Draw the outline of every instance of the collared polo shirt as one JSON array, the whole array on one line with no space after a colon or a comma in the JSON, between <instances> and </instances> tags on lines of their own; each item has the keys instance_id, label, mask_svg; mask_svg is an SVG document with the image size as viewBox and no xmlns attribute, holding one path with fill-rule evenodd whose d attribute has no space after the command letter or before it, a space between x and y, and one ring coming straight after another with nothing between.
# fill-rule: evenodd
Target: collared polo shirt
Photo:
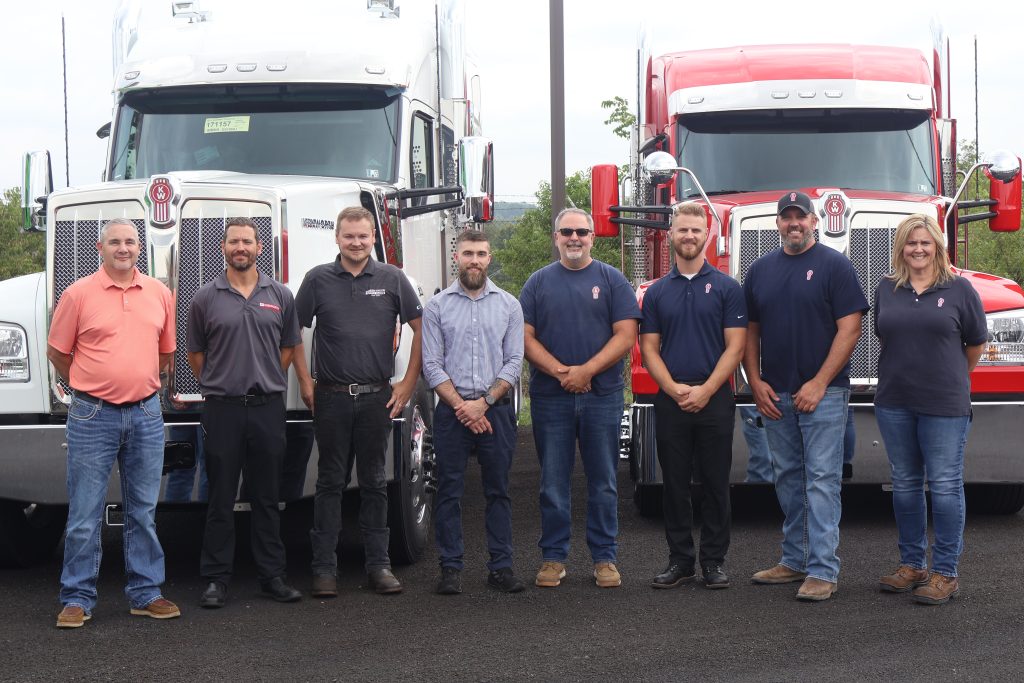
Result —
<instances>
[{"instance_id":1,"label":"collared polo shirt","mask_svg":"<svg viewBox=\"0 0 1024 683\"><path fill-rule=\"evenodd\" d=\"M661 345L660 354L673 379L685 382L703 382L711 375L725 349L724 328L747 328L747 312L741 286L734 279L712 267L705 261L700 270L692 279L682 276L674 264L670 272L648 288L642 302L641 334L659 333Z\"/></svg>"},{"instance_id":2,"label":"collared polo shirt","mask_svg":"<svg viewBox=\"0 0 1024 683\"><path fill-rule=\"evenodd\" d=\"M827 246L816 242L809 250L797 255L789 255L780 247L756 260L747 271L744 285L749 321L760 325L761 376L777 392L795 393L820 370L830 350L838 329L836 321L850 314L867 311L869 307L853 266L846 256ZM830 383L832 387L849 388L849 361Z\"/></svg>"},{"instance_id":3,"label":"collared polo shirt","mask_svg":"<svg viewBox=\"0 0 1024 683\"><path fill-rule=\"evenodd\" d=\"M574 271L555 261L533 273L524 285L520 296L525 322L534 327L537 340L561 363L567 366L581 365L598 353L612 337L614 322L642 318L632 286L619 270L598 260L593 260L587 267ZM605 395L623 390L623 362L620 360L609 368L593 377L590 385L595 395ZM557 396L567 393L556 379L531 366L530 395Z\"/></svg>"},{"instance_id":4,"label":"collared polo shirt","mask_svg":"<svg viewBox=\"0 0 1024 683\"><path fill-rule=\"evenodd\" d=\"M394 373L394 345L397 319L403 324L421 317L422 306L414 288L402 271L393 265L380 263L371 258L359 275L355 277L341 266L339 255L333 262L315 267L308 272L295 296L300 326L311 327L316 322L313 344L313 375L320 381L341 384L387 382Z\"/></svg>"},{"instance_id":5,"label":"collared polo shirt","mask_svg":"<svg viewBox=\"0 0 1024 683\"><path fill-rule=\"evenodd\" d=\"M111 403L133 402L149 396L160 388L159 355L173 353L175 349L175 325L173 300L170 291L159 281L135 270L131 284L124 288L114 282L102 267L96 273L79 279L64 291L54 312L50 325L48 343L59 352L72 355L69 382L73 389L86 392Z\"/></svg>"},{"instance_id":6,"label":"collared polo shirt","mask_svg":"<svg viewBox=\"0 0 1024 683\"><path fill-rule=\"evenodd\" d=\"M450 379L458 393L465 398L476 398L484 394L497 379L502 379L514 386L519 382L524 354L524 326L522 309L515 297L495 285L488 278L480 295L475 300L467 294L458 280L428 301L423 314L423 357L424 375L430 388L434 388Z\"/></svg>"},{"instance_id":7,"label":"collared polo shirt","mask_svg":"<svg viewBox=\"0 0 1024 683\"><path fill-rule=\"evenodd\" d=\"M292 293L288 289L265 274L260 272L258 282L248 299L230 285L223 271L216 279L200 288L193 298L189 308L187 331L187 348L190 353L205 353L202 377L198 378L203 395L231 396L284 392L287 388L287 376L280 363L280 350L300 343L301 337Z\"/></svg>"},{"instance_id":8,"label":"collared polo shirt","mask_svg":"<svg viewBox=\"0 0 1024 683\"><path fill-rule=\"evenodd\" d=\"M910 284L895 289L892 279L882 278L875 291L874 327L881 344L878 369L878 385L875 398L876 406L905 408L923 414L942 416L961 416L970 414L970 388L965 347L983 344L988 337L985 313L978 293L966 279L958 276L948 282L936 285L918 295Z\"/></svg>"}]
</instances>

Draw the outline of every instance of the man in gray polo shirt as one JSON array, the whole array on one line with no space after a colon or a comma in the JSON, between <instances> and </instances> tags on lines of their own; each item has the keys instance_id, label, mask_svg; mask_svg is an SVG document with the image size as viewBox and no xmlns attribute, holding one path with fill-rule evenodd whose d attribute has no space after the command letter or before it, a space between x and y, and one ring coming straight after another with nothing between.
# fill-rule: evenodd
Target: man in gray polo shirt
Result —
<instances>
[{"instance_id":1,"label":"man in gray polo shirt","mask_svg":"<svg viewBox=\"0 0 1024 683\"><path fill-rule=\"evenodd\" d=\"M336 597L337 546L341 525L341 501L355 461L360 489L360 528L365 550L365 565L369 586L379 594L401 593L402 585L392 573L388 551L389 536L385 451L392 418L400 415L414 391L421 367L420 320L422 313L420 301L410 282L397 267L371 259L375 237L373 215L361 207L348 207L339 214L335 232L340 254L334 261L309 270L295 298L301 326L311 327L315 318L312 361L315 384L301 356L295 364L303 399L314 413L314 425L319 452L319 469L314 502L314 524L311 533L313 586L314 597ZM412 353L404 378L392 386L389 381L394 372L394 343L396 319L412 327Z\"/></svg>"},{"instance_id":2,"label":"man in gray polo shirt","mask_svg":"<svg viewBox=\"0 0 1024 683\"><path fill-rule=\"evenodd\" d=\"M278 503L280 467L286 450L284 393L287 387L286 369L301 338L291 291L253 267L262 248L253 222L245 218L228 218L222 243L227 270L198 291L190 304L187 331L188 362L199 382L205 401L202 423L209 490L207 519L200 562L201 574L208 583L199 603L203 608L223 608L233 568L234 542L234 506L240 475L244 470L245 488L251 507L251 546L262 594L283 603L301 600L301 593L285 584L285 549L280 537Z\"/></svg>"}]
</instances>

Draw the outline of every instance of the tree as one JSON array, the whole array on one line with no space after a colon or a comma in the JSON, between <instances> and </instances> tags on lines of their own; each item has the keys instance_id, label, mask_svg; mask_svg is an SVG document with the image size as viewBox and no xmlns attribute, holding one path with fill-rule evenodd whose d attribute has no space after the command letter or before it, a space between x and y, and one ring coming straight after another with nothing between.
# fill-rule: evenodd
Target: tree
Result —
<instances>
[{"instance_id":1,"label":"tree","mask_svg":"<svg viewBox=\"0 0 1024 683\"><path fill-rule=\"evenodd\" d=\"M629 110L627 99L615 95L612 99L601 101L601 107L605 109L611 109L611 113L604 123L612 127L614 135L628 140L630 138L631 130L636 121L636 116Z\"/></svg>"},{"instance_id":2,"label":"tree","mask_svg":"<svg viewBox=\"0 0 1024 683\"><path fill-rule=\"evenodd\" d=\"M41 233L24 233L20 231L21 212L20 191L14 187L5 191L0 206L0 280L43 270L45 262L45 235Z\"/></svg>"}]
</instances>

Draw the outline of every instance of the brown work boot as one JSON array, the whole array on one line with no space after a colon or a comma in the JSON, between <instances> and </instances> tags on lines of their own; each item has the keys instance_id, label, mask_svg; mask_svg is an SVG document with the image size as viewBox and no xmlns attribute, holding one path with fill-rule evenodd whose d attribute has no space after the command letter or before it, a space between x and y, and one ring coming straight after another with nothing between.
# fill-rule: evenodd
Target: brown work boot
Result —
<instances>
[{"instance_id":1,"label":"brown work boot","mask_svg":"<svg viewBox=\"0 0 1024 683\"><path fill-rule=\"evenodd\" d=\"M337 597L338 593L337 588L336 577L332 575L314 575L312 580L311 595L317 598L332 598Z\"/></svg>"},{"instance_id":2,"label":"brown work boot","mask_svg":"<svg viewBox=\"0 0 1024 683\"><path fill-rule=\"evenodd\" d=\"M805 572L798 572L782 564L779 564L769 569L760 571L754 574L751 579L752 583L759 584L780 584L794 582L803 580L807 577Z\"/></svg>"},{"instance_id":3,"label":"brown work boot","mask_svg":"<svg viewBox=\"0 0 1024 683\"><path fill-rule=\"evenodd\" d=\"M131 608L130 614L137 616L146 616L157 619L167 619L180 617L181 613L178 607L172 602L162 597L160 597L141 608Z\"/></svg>"},{"instance_id":4,"label":"brown work boot","mask_svg":"<svg viewBox=\"0 0 1024 683\"><path fill-rule=\"evenodd\" d=\"M556 587L560 585L560 580L566 576L566 569L563 563L555 561L544 561L536 574L535 585L539 587Z\"/></svg>"},{"instance_id":5,"label":"brown work boot","mask_svg":"<svg viewBox=\"0 0 1024 683\"><path fill-rule=\"evenodd\" d=\"M75 628L82 627L85 621L91 620L91 615L87 614L82 607L75 605L69 605L64 607L58 616L56 624L56 628Z\"/></svg>"},{"instance_id":6,"label":"brown work boot","mask_svg":"<svg viewBox=\"0 0 1024 683\"><path fill-rule=\"evenodd\" d=\"M935 605L944 604L958 594L959 586L957 577L949 577L932 572L926 583L914 589L912 594L914 601L922 604Z\"/></svg>"},{"instance_id":7,"label":"brown work boot","mask_svg":"<svg viewBox=\"0 0 1024 683\"><path fill-rule=\"evenodd\" d=\"M607 561L595 563L594 574L597 587L606 588L617 587L621 585L621 577L614 563Z\"/></svg>"},{"instance_id":8,"label":"brown work boot","mask_svg":"<svg viewBox=\"0 0 1024 683\"><path fill-rule=\"evenodd\" d=\"M368 573L368 586L378 594L395 594L403 591L403 586L389 567L372 569Z\"/></svg>"},{"instance_id":9,"label":"brown work boot","mask_svg":"<svg viewBox=\"0 0 1024 683\"><path fill-rule=\"evenodd\" d=\"M906 592L921 585L928 583L928 573L927 569L915 569L907 565L900 565L894 573L884 576L879 579L879 589L884 592L901 593Z\"/></svg>"},{"instance_id":10,"label":"brown work boot","mask_svg":"<svg viewBox=\"0 0 1024 683\"><path fill-rule=\"evenodd\" d=\"M809 577L804 580L796 596L797 600L812 601L822 601L830 599L834 593L838 591L838 584L819 579Z\"/></svg>"}]
</instances>

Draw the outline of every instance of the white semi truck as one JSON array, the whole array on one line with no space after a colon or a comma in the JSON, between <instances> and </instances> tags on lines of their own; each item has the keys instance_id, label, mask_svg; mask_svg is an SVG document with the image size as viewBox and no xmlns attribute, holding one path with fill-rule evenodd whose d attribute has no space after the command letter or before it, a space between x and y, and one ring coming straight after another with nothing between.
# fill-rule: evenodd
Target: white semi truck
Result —
<instances>
[{"instance_id":1,"label":"white semi truck","mask_svg":"<svg viewBox=\"0 0 1024 683\"><path fill-rule=\"evenodd\" d=\"M425 301L454 277L452 255L456 233L493 215L493 159L491 142L480 136L480 79L465 55L462 9L458 0L397 4L395 0L306 0L285 5L208 0L199 2L122 2L114 18L113 119L97 133L110 141L100 184L50 192L48 153L25 155L25 227L47 232L46 270L0 283L0 565L26 565L53 552L67 512L65 421L70 392L46 361L47 325L65 287L98 268L96 244L100 224L118 216L134 221L143 244L138 268L163 281L175 295L179 346L162 392L169 436L189 432L203 406L198 384L185 359L185 317L193 294L225 268L219 245L226 217L245 216L254 220L264 247L257 267L295 291L307 270L336 256L333 226L340 209L355 204L369 209L376 219L376 259L403 267ZM431 506L431 392L422 384L404 414L394 421L388 458L393 559L415 561L427 541ZM287 397L290 443L286 464L300 496L311 496L316 475L316 451L309 436L310 415L301 401L293 373ZM194 444L168 438L165 472L192 467ZM395 328L396 377L404 376L412 334ZM116 514L121 495L115 472L108 493L109 509Z\"/></svg>"}]
</instances>

